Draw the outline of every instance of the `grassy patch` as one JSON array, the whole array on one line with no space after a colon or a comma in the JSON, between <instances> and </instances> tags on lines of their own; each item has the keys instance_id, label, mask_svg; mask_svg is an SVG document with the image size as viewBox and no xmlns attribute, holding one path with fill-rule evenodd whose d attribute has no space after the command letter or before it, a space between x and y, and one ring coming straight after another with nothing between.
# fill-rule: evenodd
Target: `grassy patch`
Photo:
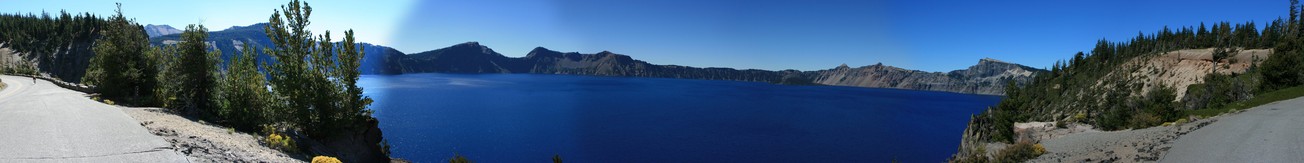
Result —
<instances>
[{"instance_id":1,"label":"grassy patch","mask_svg":"<svg viewBox=\"0 0 1304 163\"><path fill-rule=\"evenodd\" d=\"M1231 103L1219 108L1210 108L1184 111L1188 115L1192 115L1204 117L1214 116L1231 111L1241 110L1274 102L1291 99L1299 97L1304 97L1304 86L1297 86L1260 94L1248 100Z\"/></svg>"}]
</instances>

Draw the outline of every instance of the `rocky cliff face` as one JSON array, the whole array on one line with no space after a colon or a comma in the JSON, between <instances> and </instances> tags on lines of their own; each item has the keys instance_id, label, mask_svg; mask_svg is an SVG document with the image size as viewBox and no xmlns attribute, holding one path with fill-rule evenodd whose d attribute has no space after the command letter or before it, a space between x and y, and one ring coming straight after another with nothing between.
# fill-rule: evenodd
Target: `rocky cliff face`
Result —
<instances>
[{"instance_id":1,"label":"rocky cliff face","mask_svg":"<svg viewBox=\"0 0 1304 163\"><path fill-rule=\"evenodd\" d=\"M741 70L726 68L702 68L672 65L657 65L634 59L629 56L605 51L594 54L584 54L572 52L559 52L540 47L533 50L524 57L516 58L506 57L476 42L469 42L441 49L408 55L399 62L404 73L438 72L443 73L522 73L646 77L747 81L789 84L814 84L882 88L891 88L999 95L1003 94L1004 87L1008 81L1024 82L1030 80L1033 74L1045 70L989 59L982 59L978 64L963 70L958 70L945 73L904 69L880 64L855 68L844 65L832 69L813 71L799 71L795 70L773 71L749 69Z\"/></svg>"},{"instance_id":2,"label":"rocky cliff face","mask_svg":"<svg viewBox=\"0 0 1304 163\"><path fill-rule=\"evenodd\" d=\"M899 68L880 64L855 68L851 68L843 65L833 69L816 71L812 77L814 83L828 85L908 89L996 95L1003 94L1005 85L1007 81L1024 82L1029 81L1034 74L1042 70L1020 65L1004 62L988 58L979 61L979 63L966 69L952 71L947 73L935 72L929 72Z\"/></svg>"},{"instance_id":3,"label":"rocky cliff face","mask_svg":"<svg viewBox=\"0 0 1304 163\"><path fill-rule=\"evenodd\" d=\"M155 25L152 24L144 26L144 30L145 30L148 37L154 37L166 35L177 34L182 33L183 31L172 27L168 25Z\"/></svg>"}]
</instances>

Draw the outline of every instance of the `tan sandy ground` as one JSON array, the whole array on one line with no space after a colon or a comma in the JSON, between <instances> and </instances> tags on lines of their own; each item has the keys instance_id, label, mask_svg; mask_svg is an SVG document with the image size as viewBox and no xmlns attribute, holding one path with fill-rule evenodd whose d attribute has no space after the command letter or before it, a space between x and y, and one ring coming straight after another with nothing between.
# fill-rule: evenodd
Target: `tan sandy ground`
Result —
<instances>
[{"instance_id":1,"label":"tan sandy ground","mask_svg":"<svg viewBox=\"0 0 1304 163\"><path fill-rule=\"evenodd\" d=\"M305 162L283 152L263 146L260 142L262 137L239 132L231 132L226 128L216 126L190 120L180 116L164 112L157 108L141 108L121 107L126 113L137 120L152 133L165 138L178 151L186 155L191 161L202 162Z\"/></svg>"}]
</instances>

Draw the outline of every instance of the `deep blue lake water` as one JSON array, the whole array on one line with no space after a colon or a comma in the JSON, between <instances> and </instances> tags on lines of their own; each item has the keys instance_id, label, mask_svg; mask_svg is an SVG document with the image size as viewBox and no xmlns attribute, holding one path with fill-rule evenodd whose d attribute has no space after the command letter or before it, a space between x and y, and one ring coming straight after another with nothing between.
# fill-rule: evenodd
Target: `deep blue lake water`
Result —
<instances>
[{"instance_id":1,"label":"deep blue lake water","mask_svg":"<svg viewBox=\"0 0 1304 163\"><path fill-rule=\"evenodd\" d=\"M393 156L420 162L445 162L457 152L476 162L549 162L553 155L559 155L567 162L886 162L895 159L906 162L941 162L957 149L962 131L970 116L999 101L1001 97L938 92L827 86L794 86L752 82L519 74L407 74L389 76L365 75L359 83L376 102L372 105L385 136L392 146Z\"/></svg>"}]
</instances>

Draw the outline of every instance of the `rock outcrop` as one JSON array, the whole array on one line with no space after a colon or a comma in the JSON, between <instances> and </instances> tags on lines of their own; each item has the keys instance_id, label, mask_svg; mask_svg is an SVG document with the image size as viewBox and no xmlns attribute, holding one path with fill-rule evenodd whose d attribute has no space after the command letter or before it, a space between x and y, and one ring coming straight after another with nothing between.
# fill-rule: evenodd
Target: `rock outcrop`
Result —
<instances>
[{"instance_id":1,"label":"rock outcrop","mask_svg":"<svg viewBox=\"0 0 1304 163\"><path fill-rule=\"evenodd\" d=\"M156 25L150 24L144 26L144 29L148 37L155 37L159 36L175 34L179 34L183 32L183 31L175 28L168 25Z\"/></svg>"},{"instance_id":2,"label":"rock outcrop","mask_svg":"<svg viewBox=\"0 0 1304 163\"><path fill-rule=\"evenodd\" d=\"M321 156L333 156L345 162L390 162L391 158L388 157L387 150L383 145L383 137L381 131L378 127L378 121L375 119L368 119L360 123L360 127L348 130L341 131L333 136L318 141L314 139L306 139L301 137L296 140L303 142L311 154Z\"/></svg>"},{"instance_id":3,"label":"rock outcrop","mask_svg":"<svg viewBox=\"0 0 1304 163\"><path fill-rule=\"evenodd\" d=\"M966 93L999 95L1003 93L1005 84L1010 81L1023 82L1029 81L1035 73L1043 70L986 58L980 60L979 63L966 69L952 71L947 73L912 70L878 64L856 68L851 68L843 65L833 69L816 71L812 75L814 83L828 85L886 88L939 91Z\"/></svg>"}]
</instances>

